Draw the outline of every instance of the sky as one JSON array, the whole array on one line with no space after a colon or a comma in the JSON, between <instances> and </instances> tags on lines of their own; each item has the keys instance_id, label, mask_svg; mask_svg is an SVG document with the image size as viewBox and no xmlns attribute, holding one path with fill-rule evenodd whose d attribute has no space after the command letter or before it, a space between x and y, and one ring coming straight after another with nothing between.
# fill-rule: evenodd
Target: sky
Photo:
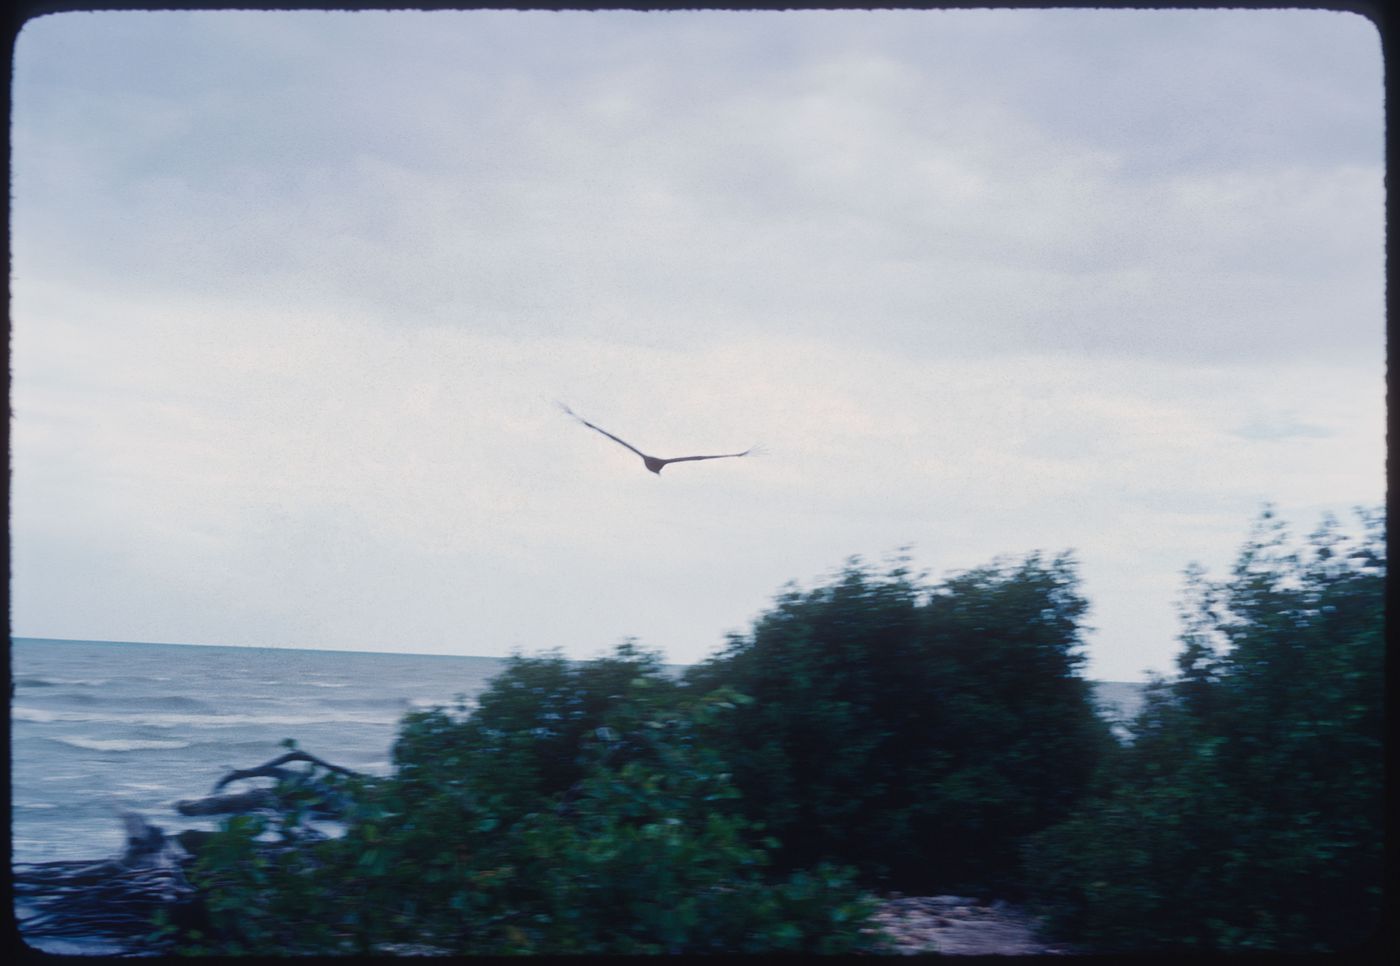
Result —
<instances>
[{"instance_id":1,"label":"sky","mask_svg":"<svg viewBox=\"0 0 1400 966\"><path fill-rule=\"evenodd\" d=\"M490 655L551 650L592 658L630 637L674 663L698 662L750 627L789 581L813 589L857 555L880 570L903 549L929 582L1000 559L1073 552L1086 599L1085 674L1126 682L1173 668L1186 566L1223 578L1266 502L1299 534L1386 498L1382 56L1377 30L1357 14L1319 11L927 10L766 12L71 12L30 20L16 39L12 93L10 627L16 636ZM672 465L656 477L630 452L563 415L557 401L646 452L663 457L764 447L760 456Z\"/></svg>"}]
</instances>

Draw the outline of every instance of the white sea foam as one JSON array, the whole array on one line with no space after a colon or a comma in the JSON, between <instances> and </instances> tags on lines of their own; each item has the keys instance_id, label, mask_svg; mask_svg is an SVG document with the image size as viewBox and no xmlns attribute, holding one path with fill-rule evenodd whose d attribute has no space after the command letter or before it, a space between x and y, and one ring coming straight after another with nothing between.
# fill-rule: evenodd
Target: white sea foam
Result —
<instances>
[{"instance_id":1,"label":"white sea foam","mask_svg":"<svg viewBox=\"0 0 1400 966\"><path fill-rule=\"evenodd\" d=\"M48 723L60 720L88 720L91 716L86 714L79 718L63 718L63 714L78 714L74 712L54 712L40 709L12 706L11 721L22 721L34 723Z\"/></svg>"},{"instance_id":2,"label":"white sea foam","mask_svg":"<svg viewBox=\"0 0 1400 966\"><path fill-rule=\"evenodd\" d=\"M359 711L331 710L321 713L244 713L222 714L137 713L125 714L110 710L96 713L90 710L53 710L16 706L11 711L11 721L44 724L58 722L98 722L119 726L218 728L233 726L290 726L328 724L392 724L398 721L398 714L381 711Z\"/></svg>"},{"instance_id":3,"label":"white sea foam","mask_svg":"<svg viewBox=\"0 0 1400 966\"><path fill-rule=\"evenodd\" d=\"M105 678L83 679L46 675L42 676L16 677L15 684L19 687L50 687L67 686L100 687L109 684L110 679Z\"/></svg>"},{"instance_id":4,"label":"white sea foam","mask_svg":"<svg viewBox=\"0 0 1400 966\"><path fill-rule=\"evenodd\" d=\"M54 740L71 746L89 750L123 752L145 750L185 749L190 746L190 742L178 741L110 739L95 739L80 737L62 737Z\"/></svg>"},{"instance_id":5,"label":"white sea foam","mask_svg":"<svg viewBox=\"0 0 1400 966\"><path fill-rule=\"evenodd\" d=\"M456 703L456 698L430 698L414 697L407 700L407 704L416 709L428 709L436 707L455 709ZM469 711L477 706L476 698L468 698L464 704Z\"/></svg>"}]
</instances>

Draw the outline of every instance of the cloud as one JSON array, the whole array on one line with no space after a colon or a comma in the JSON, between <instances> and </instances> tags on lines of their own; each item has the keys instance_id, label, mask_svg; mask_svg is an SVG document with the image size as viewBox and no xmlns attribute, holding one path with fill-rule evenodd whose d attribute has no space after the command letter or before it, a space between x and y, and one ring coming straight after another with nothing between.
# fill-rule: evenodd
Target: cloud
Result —
<instances>
[{"instance_id":1,"label":"cloud","mask_svg":"<svg viewBox=\"0 0 1400 966\"><path fill-rule=\"evenodd\" d=\"M1231 430L1234 435L1251 440L1277 441L1300 438L1326 438L1336 435L1335 430L1313 424L1300 420L1293 413L1276 413L1258 417Z\"/></svg>"},{"instance_id":2,"label":"cloud","mask_svg":"<svg viewBox=\"0 0 1400 966\"><path fill-rule=\"evenodd\" d=\"M1282 357L1301 350L1369 352L1377 334L1362 320L1378 317L1382 181L1379 150L1355 148L1343 163L1313 150L1316 119L1335 116L1331 100L1269 95L1268 79L1286 76L1294 33L1250 32L1266 19L1159 14L1129 17L920 15L481 15L463 15L355 17L275 15L280 42L268 43L267 15L65 19L98 52L79 99L43 85L48 68L22 56L16 85L36 120L21 124L15 221L27 240L16 260L37 259L81 284L234 293L251 285L283 304L338 304L351 313L369 304L405 325L463 324L506 334L526 318L532 331L688 347L780 328L823 339L876 336L927 356L1061 349L1191 359ZM1043 97L1043 77L1073 66L1076 112L1094 113L1083 97L1137 97L1150 86L1142 66L1081 56L1129 40L1162 77L1161 58L1186 41L1171 25L1208 23L1232 29L1188 34L1205 59L1154 96L1200 119L1202 107L1290 119L1274 157L1142 169L1159 147L1127 136L1123 122L1083 131ZM1330 52L1356 40L1350 20L1318 17L1305 65L1339 63ZM167 39L155 61L110 53L96 28L110 19L136 42ZM1241 70L1259 99L1223 95L1221 71ZM1218 146L1242 121L1231 114L1192 136ZM415 52L414 71L380 77L364 67ZM942 59L920 52L910 36L948 54L971 35L973 51ZM1182 133L1144 119L1151 130L1179 146ZM1107 67L1129 72L1121 84L1097 81ZM805 42L779 40L795 23ZM700 66L733 62L734 73ZM257 74L236 73L242 56Z\"/></svg>"}]
</instances>

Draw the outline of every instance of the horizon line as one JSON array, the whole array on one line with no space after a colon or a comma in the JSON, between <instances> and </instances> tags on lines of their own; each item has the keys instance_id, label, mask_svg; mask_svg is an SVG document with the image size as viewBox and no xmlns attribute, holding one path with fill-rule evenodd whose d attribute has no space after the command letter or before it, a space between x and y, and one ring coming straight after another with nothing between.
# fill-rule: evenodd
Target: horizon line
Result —
<instances>
[{"instance_id":1,"label":"horizon line","mask_svg":"<svg viewBox=\"0 0 1400 966\"><path fill-rule=\"evenodd\" d=\"M509 655L450 654L409 651L386 651L363 649L350 649L308 645L258 644L237 644L198 642L140 641L101 639L45 637L10 633L9 638L12 642L16 640L41 641L55 643L125 644L183 647L217 647L272 650L301 650L334 653L443 658L467 658L506 661L516 654L528 657L547 655L549 650L532 654L516 651ZM1150 679L1134 680L1087 678L1083 679L1095 683L1115 683L1145 686L1150 683ZM695 665L690 663L666 661L662 666L675 667L689 667ZM582 662L592 659L565 657L567 661Z\"/></svg>"}]
</instances>

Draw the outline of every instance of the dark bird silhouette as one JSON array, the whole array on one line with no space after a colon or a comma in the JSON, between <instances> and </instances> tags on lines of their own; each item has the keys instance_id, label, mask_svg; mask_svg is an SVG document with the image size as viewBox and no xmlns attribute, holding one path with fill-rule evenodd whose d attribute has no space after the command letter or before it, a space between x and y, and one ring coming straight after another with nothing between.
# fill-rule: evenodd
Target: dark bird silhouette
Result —
<instances>
[{"instance_id":1,"label":"dark bird silhouette","mask_svg":"<svg viewBox=\"0 0 1400 966\"><path fill-rule=\"evenodd\" d=\"M752 447L742 452L729 454L701 455L667 458L657 458L644 453L625 441L580 417L563 403L559 401L558 406L568 415L590 428L618 443L642 458L647 469L659 475L663 467L670 463L746 456L755 452L756 447Z\"/></svg>"}]
</instances>

